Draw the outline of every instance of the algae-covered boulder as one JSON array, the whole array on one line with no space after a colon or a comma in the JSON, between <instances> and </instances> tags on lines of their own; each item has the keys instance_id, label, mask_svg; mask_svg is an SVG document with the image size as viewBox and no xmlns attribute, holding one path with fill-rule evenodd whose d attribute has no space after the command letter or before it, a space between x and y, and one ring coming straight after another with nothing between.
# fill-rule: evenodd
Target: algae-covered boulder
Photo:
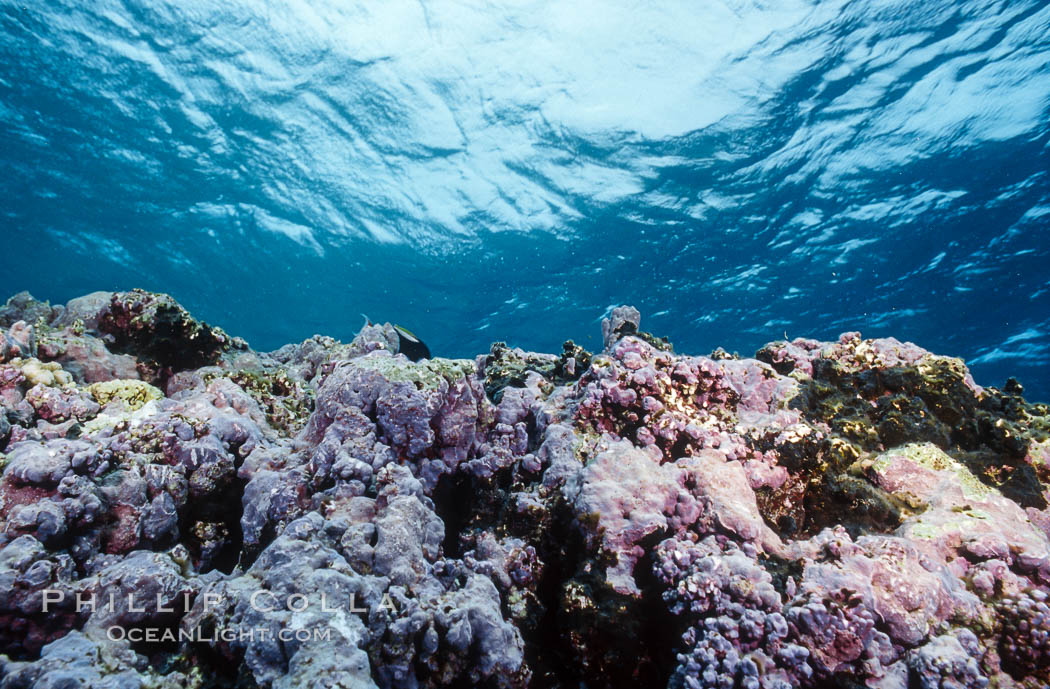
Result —
<instances>
[{"instance_id":1,"label":"algae-covered boulder","mask_svg":"<svg viewBox=\"0 0 1050 689\"><path fill-rule=\"evenodd\" d=\"M50 321L62 311L61 307L52 307L49 302L42 302L36 299L27 291L23 291L9 298L4 306L0 307L0 327L7 328L19 321L23 321L31 325L41 321L45 323Z\"/></svg>"},{"instance_id":2,"label":"algae-covered boulder","mask_svg":"<svg viewBox=\"0 0 1050 689\"><path fill-rule=\"evenodd\" d=\"M116 352L135 355L155 379L164 380L173 372L214 364L222 354L233 346L233 340L220 329L195 320L178 302L166 295L134 290L112 295L109 306L98 315L98 330L114 338L113 347Z\"/></svg>"}]
</instances>

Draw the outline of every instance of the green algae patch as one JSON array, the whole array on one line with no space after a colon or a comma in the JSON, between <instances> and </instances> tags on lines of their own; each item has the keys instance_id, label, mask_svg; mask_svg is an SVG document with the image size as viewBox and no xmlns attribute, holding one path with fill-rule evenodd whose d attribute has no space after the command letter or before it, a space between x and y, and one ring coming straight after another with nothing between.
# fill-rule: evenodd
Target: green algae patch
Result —
<instances>
[{"instance_id":1,"label":"green algae patch","mask_svg":"<svg viewBox=\"0 0 1050 689\"><path fill-rule=\"evenodd\" d=\"M951 512L953 516L947 519L938 521L925 521L920 517L906 529L909 537L927 540L934 540L946 534L966 534L975 530L975 524L978 520L987 521L992 519L992 515L983 510L968 507L964 508L952 508Z\"/></svg>"},{"instance_id":2,"label":"green algae patch","mask_svg":"<svg viewBox=\"0 0 1050 689\"><path fill-rule=\"evenodd\" d=\"M388 380L395 382L411 382L421 389L438 389L444 381L450 384L475 374L476 368L473 360L436 358L414 362L410 362L400 358L388 356L365 356L352 360L354 366L376 371Z\"/></svg>"},{"instance_id":3,"label":"green algae patch","mask_svg":"<svg viewBox=\"0 0 1050 689\"><path fill-rule=\"evenodd\" d=\"M104 406L114 399L121 399L129 411L136 411L151 401L161 399L164 395L158 388L143 381L130 379L99 382L90 385L86 388L100 405Z\"/></svg>"},{"instance_id":4,"label":"green algae patch","mask_svg":"<svg viewBox=\"0 0 1050 689\"><path fill-rule=\"evenodd\" d=\"M911 537L927 540L934 540L940 535L941 529L938 525L932 524L927 524L920 521L914 524L909 531Z\"/></svg>"}]
</instances>

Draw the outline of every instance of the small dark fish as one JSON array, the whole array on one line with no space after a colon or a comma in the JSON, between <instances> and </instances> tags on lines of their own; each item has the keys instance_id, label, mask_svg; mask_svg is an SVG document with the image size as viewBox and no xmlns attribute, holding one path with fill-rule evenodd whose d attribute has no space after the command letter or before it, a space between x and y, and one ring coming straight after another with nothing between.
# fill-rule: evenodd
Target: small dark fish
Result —
<instances>
[{"instance_id":1,"label":"small dark fish","mask_svg":"<svg viewBox=\"0 0 1050 689\"><path fill-rule=\"evenodd\" d=\"M399 337L399 353L403 354L411 360L416 361L433 358L428 348L414 333L403 327L395 324L393 326ZM361 314L365 320L365 327L374 325L367 315Z\"/></svg>"},{"instance_id":2,"label":"small dark fish","mask_svg":"<svg viewBox=\"0 0 1050 689\"><path fill-rule=\"evenodd\" d=\"M399 352L403 354L413 361L417 361L431 358L431 354L428 348L415 334L403 327L398 325L393 326L399 337Z\"/></svg>"}]
</instances>

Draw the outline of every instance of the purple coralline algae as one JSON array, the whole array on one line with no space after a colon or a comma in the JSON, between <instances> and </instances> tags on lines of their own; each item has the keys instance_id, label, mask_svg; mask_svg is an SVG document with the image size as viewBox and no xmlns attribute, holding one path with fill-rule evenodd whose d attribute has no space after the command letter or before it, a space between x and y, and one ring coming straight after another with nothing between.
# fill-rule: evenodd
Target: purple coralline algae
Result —
<instances>
[{"instance_id":1,"label":"purple coralline algae","mask_svg":"<svg viewBox=\"0 0 1050 689\"><path fill-rule=\"evenodd\" d=\"M891 338L777 341L747 359L717 349L709 357L676 354L669 342L641 330L641 315L631 307L614 308L602 324L603 350L592 353L569 341L558 354L527 352L500 342L473 360L407 359L391 324L366 325L349 344L322 335L266 353L195 318L170 296L138 291L91 294L54 307L21 292L0 310L0 689L85 686L119 689L180 687L417 689L438 687L773 689L832 687L972 689L1046 687L1050 679L1050 407L1027 402L1013 379L1001 389L976 385L964 363Z\"/></svg>"}]
</instances>

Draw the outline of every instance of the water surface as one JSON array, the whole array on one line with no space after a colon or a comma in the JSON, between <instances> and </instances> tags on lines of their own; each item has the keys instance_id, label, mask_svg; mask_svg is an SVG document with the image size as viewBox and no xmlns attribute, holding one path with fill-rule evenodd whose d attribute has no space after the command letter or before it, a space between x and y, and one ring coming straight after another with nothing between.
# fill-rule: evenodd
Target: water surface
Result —
<instances>
[{"instance_id":1,"label":"water surface","mask_svg":"<svg viewBox=\"0 0 1050 689\"><path fill-rule=\"evenodd\" d=\"M395 320L420 333L438 355L471 356L495 340L555 352L566 337L597 347L600 317L614 304L632 303L644 312L643 327L672 338L679 351L705 353L719 345L746 354L783 335L831 338L846 329L913 340L934 351L965 357L984 385L1019 376L1031 396L1050 399L1050 178L1050 3L1025 1L928 3L883 0L674 3L365 2L70 0L0 2L0 237L4 246L0 289L61 301L88 291L138 286L171 293L197 314L267 350L321 332L349 340L366 312L373 320Z\"/></svg>"}]
</instances>

